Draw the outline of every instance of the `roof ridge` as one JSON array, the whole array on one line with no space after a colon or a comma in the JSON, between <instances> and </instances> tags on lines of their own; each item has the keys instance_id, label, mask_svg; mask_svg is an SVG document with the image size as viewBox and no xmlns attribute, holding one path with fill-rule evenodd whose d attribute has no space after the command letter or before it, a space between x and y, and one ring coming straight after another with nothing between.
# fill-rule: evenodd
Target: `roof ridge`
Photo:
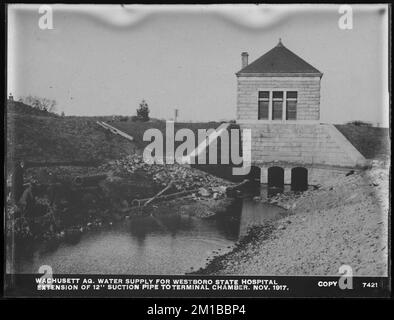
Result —
<instances>
[{"instance_id":1,"label":"roof ridge","mask_svg":"<svg viewBox=\"0 0 394 320\"><path fill-rule=\"evenodd\" d=\"M236 73L237 75L242 74L290 74L314 74L322 76L321 72L282 44L281 38L279 41L277 45L249 64Z\"/></svg>"}]
</instances>

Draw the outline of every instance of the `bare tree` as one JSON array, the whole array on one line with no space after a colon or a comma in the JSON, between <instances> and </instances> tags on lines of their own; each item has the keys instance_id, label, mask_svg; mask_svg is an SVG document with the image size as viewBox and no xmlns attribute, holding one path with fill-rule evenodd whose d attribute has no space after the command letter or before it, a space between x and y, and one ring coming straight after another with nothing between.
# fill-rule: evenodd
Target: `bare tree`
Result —
<instances>
[{"instance_id":1,"label":"bare tree","mask_svg":"<svg viewBox=\"0 0 394 320\"><path fill-rule=\"evenodd\" d=\"M40 110L50 112L54 112L56 109L56 101L51 99L39 97L37 96L28 95L28 96L23 97L19 100L24 103Z\"/></svg>"}]
</instances>

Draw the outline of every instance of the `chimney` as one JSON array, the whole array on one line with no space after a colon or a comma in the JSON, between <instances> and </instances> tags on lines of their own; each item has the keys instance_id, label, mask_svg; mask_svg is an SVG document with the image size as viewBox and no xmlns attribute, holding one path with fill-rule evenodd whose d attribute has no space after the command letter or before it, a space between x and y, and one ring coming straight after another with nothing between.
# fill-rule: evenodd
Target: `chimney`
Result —
<instances>
[{"instance_id":1,"label":"chimney","mask_svg":"<svg viewBox=\"0 0 394 320\"><path fill-rule=\"evenodd\" d=\"M242 55L242 68L245 68L248 64L248 56L249 56L247 52L242 52L241 57Z\"/></svg>"}]
</instances>

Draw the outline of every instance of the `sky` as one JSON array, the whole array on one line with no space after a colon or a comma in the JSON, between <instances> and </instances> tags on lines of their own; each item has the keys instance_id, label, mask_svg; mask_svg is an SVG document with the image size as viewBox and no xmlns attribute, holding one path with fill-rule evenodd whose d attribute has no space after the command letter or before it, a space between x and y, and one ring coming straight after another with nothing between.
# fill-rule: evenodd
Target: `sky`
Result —
<instances>
[{"instance_id":1,"label":"sky","mask_svg":"<svg viewBox=\"0 0 394 320\"><path fill-rule=\"evenodd\" d=\"M134 115L142 99L147 101L152 117L166 119L173 118L175 107L179 110L178 120L189 121L230 120L236 117L236 73L241 67L241 52L247 51L250 63L275 46L280 37L284 45L323 73L321 84L321 123L342 123L353 120L371 121L387 127L389 123L388 108L388 11L386 5L364 5L352 6L353 29L339 29L338 21L343 14L339 13L339 5L237 5L185 6L55 5L51 7L53 11L53 29L40 29L39 20L47 11L39 12L39 5L8 5L8 91L17 99L23 96L34 95L57 100L57 112L63 112L67 115Z\"/></svg>"}]
</instances>

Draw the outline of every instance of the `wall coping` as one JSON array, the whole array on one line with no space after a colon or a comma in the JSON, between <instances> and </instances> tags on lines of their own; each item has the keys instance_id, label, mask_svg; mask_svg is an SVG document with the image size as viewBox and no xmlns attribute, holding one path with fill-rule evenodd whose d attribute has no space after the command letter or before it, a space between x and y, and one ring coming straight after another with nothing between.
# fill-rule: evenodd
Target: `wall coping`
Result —
<instances>
[{"instance_id":1,"label":"wall coping","mask_svg":"<svg viewBox=\"0 0 394 320\"><path fill-rule=\"evenodd\" d=\"M293 125L300 124L322 124L318 121L320 120L303 120L299 119L301 120L236 120L236 123L239 124L286 124L295 124Z\"/></svg>"},{"instance_id":2,"label":"wall coping","mask_svg":"<svg viewBox=\"0 0 394 320\"><path fill-rule=\"evenodd\" d=\"M364 166L343 166L333 165L314 163L289 162L283 161L272 161L268 162L258 161L253 161L251 166L257 166L262 168L266 168L276 166L285 168L304 167L308 169L320 169L333 170L333 169L337 170L341 170L345 171L354 169L363 170L369 168L371 164L367 162Z\"/></svg>"},{"instance_id":3,"label":"wall coping","mask_svg":"<svg viewBox=\"0 0 394 320\"><path fill-rule=\"evenodd\" d=\"M237 78L242 77L317 77L321 79L323 75L323 73L246 73L238 72L240 73L236 73Z\"/></svg>"}]
</instances>

